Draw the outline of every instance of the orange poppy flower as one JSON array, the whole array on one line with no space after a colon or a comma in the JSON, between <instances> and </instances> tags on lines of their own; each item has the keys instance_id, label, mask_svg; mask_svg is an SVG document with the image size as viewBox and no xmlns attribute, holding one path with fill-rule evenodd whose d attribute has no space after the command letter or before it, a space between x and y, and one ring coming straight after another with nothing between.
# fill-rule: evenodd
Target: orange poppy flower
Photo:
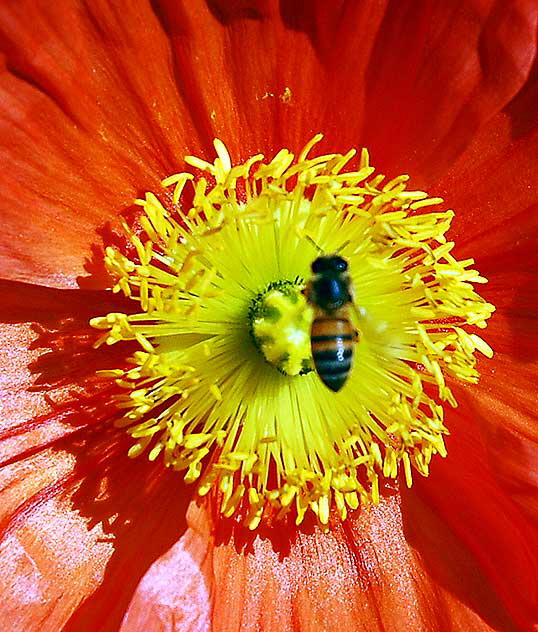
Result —
<instances>
[{"instance_id":1,"label":"orange poppy flower","mask_svg":"<svg viewBox=\"0 0 538 632\"><path fill-rule=\"evenodd\" d=\"M538 138L536 40L538 9L532 0L508 2L310 2L254 0L90 2L21 0L0 6L0 46L4 56L0 87L2 167L0 174L2 229L0 236L1 320L0 513L0 621L13 630L403 630L538 630L536 363L536 315ZM129 272L138 221L151 232L131 206L148 192L162 192L161 180L185 169L183 158L199 172L244 163L261 152L269 160L284 146L297 155L320 130L326 135L318 145L333 173L350 147L366 146L377 168L393 177L409 172L414 188L426 187L457 210L449 234L460 262L472 257L489 283L482 288L483 303L464 300L471 325L474 305L496 306L485 337L496 352L493 360L479 361L480 383L469 387L448 372L446 380L459 406L445 411L447 459L434 458L428 477L408 479L410 462L426 471L422 457L403 451L401 482L367 470L375 503L322 506L324 495L308 501L304 521L251 519L246 525L216 504L225 487L201 500L175 469L164 467L157 448L153 460L126 456L147 446L136 428L117 427L133 354L143 337L95 349L100 334L88 322L105 314L134 314L133 302L108 291L122 265ZM119 230L119 216L129 217L130 242ZM383 465L392 472L388 458L400 445L387 443ZM430 443L443 454L443 427ZM449 343L451 368L460 360ZM197 420L210 418L211 408L202 408ZM124 284L143 285L128 274ZM214 383L212 393L218 401L222 390ZM173 208L172 192L161 198ZM322 390L313 373L306 380ZM380 434L395 436L387 423ZM361 381L356 367L350 380Z\"/></svg>"}]
</instances>

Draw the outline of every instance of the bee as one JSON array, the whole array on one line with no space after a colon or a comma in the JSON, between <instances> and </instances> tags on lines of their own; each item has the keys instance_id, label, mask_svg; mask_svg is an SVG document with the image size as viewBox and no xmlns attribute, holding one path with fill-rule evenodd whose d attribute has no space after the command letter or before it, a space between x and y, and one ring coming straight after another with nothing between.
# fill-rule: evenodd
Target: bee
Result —
<instances>
[{"instance_id":1,"label":"bee","mask_svg":"<svg viewBox=\"0 0 538 632\"><path fill-rule=\"evenodd\" d=\"M350 310L353 306L352 297L352 287L347 260L336 254L319 256L311 263L312 276L305 291L308 302L314 307L314 317L311 328L311 347L314 366L322 382L334 392L340 391L347 379L352 365L354 343L358 334L354 329L350 319Z\"/></svg>"}]
</instances>

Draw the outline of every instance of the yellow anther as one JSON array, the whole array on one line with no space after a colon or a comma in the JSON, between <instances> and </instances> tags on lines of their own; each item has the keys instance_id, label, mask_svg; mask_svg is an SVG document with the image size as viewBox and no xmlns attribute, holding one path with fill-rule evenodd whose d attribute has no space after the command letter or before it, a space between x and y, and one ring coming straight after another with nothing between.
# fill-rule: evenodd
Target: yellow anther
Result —
<instances>
[{"instance_id":1,"label":"yellow anther","mask_svg":"<svg viewBox=\"0 0 538 632\"><path fill-rule=\"evenodd\" d=\"M404 452L402 457L404 468L405 477L407 486L409 489L412 485L412 476L411 465L409 455L407 452Z\"/></svg>"},{"instance_id":2,"label":"yellow anther","mask_svg":"<svg viewBox=\"0 0 538 632\"><path fill-rule=\"evenodd\" d=\"M231 170L232 166L231 160L228 152L226 147L222 141L218 139L214 139L214 146L223 168L225 172L229 172Z\"/></svg>"},{"instance_id":3,"label":"yellow anther","mask_svg":"<svg viewBox=\"0 0 538 632\"><path fill-rule=\"evenodd\" d=\"M197 448L206 443L212 438L212 435L207 433L200 433L198 434L190 434L185 438L184 443L185 448L190 449Z\"/></svg>"},{"instance_id":4,"label":"yellow anther","mask_svg":"<svg viewBox=\"0 0 538 632\"><path fill-rule=\"evenodd\" d=\"M493 358L493 349L481 338L475 334L471 334L470 337L473 343L475 348L480 351L483 355L489 358Z\"/></svg>"}]
</instances>

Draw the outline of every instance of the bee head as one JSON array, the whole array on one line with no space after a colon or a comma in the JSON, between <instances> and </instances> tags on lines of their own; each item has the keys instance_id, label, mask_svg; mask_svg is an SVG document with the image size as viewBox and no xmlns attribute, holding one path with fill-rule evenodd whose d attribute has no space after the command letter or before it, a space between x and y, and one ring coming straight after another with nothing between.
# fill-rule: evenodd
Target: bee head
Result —
<instances>
[{"instance_id":1,"label":"bee head","mask_svg":"<svg viewBox=\"0 0 538 632\"><path fill-rule=\"evenodd\" d=\"M335 273L341 273L347 271L348 267L347 261L343 258L337 255L331 255L327 256L320 256L314 260L311 267L314 274Z\"/></svg>"},{"instance_id":2,"label":"bee head","mask_svg":"<svg viewBox=\"0 0 538 632\"><path fill-rule=\"evenodd\" d=\"M351 300L350 291L350 281L349 277L346 273L348 269L348 264L345 259L337 255L331 255L327 256L321 256L314 260L312 267L313 277L311 281L310 288L311 296L310 301L322 309L331 312L341 307Z\"/></svg>"}]
</instances>

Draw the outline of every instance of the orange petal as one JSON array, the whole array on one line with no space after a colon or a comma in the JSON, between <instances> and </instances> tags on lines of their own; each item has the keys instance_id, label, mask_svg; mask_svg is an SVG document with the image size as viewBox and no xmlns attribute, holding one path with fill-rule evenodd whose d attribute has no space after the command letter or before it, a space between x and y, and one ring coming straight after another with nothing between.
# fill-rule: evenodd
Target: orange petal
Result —
<instances>
[{"instance_id":1,"label":"orange petal","mask_svg":"<svg viewBox=\"0 0 538 632\"><path fill-rule=\"evenodd\" d=\"M510 119L512 136L515 140L530 133L538 124L538 112L535 106L538 99L538 55L534 61L533 67L525 84L521 90L507 107L505 110Z\"/></svg>"},{"instance_id":2,"label":"orange petal","mask_svg":"<svg viewBox=\"0 0 538 632\"><path fill-rule=\"evenodd\" d=\"M31 1L3 4L0 10L0 45L6 56L7 67L0 75L0 133L4 153L0 181L3 227L0 239L0 276L64 287L76 286L76 275L85 275L85 265L91 261L90 244L101 242L95 230L131 205L135 197L147 190L159 190L161 178L178 170L183 156L199 148L193 120L176 85L167 37L148 3L130 2L114 8L109 2L94 2L84 8L69 0L52 3Z\"/></svg>"},{"instance_id":3,"label":"orange petal","mask_svg":"<svg viewBox=\"0 0 538 632\"><path fill-rule=\"evenodd\" d=\"M9 458L41 445L45 445L85 424L93 423L111 408L104 394L114 386L109 381L95 376L95 369L121 366L128 351L120 348L108 348L105 353L91 347L98 333L89 326L89 318L97 313L121 310L124 301L103 292L62 290L0 280L2 299L0 314L0 457ZM99 415L94 411L101 408Z\"/></svg>"},{"instance_id":4,"label":"orange petal","mask_svg":"<svg viewBox=\"0 0 538 632\"><path fill-rule=\"evenodd\" d=\"M0 586L4 595L0 607L0 617L5 629L39 630L44 620L53 629L59 630L85 595L92 592L103 579L107 561L113 551L113 542L107 538L100 527L89 528L87 519L81 516L71 505L69 499L53 496L54 482L44 487L46 480L64 477L72 465L70 456L55 454L51 451L26 462L18 473L7 467L2 469L2 485L9 485L9 491L18 492L22 506L9 521L2 520L2 538L0 542ZM32 499L32 490L35 494L34 500L24 507L25 494ZM4 509L7 498L4 490L0 501ZM42 481L36 481L40 474ZM37 482L37 489L31 490Z\"/></svg>"},{"instance_id":5,"label":"orange petal","mask_svg":"<svg viewBox=\"0 0 538 632\"><path fill-rule=\"evenodd\" d=\"M503 606L484 578L476 560L449 531L447 527L426 509L421 515L430 515L426 536L440 546L438 559L434 562L407 540L408 505L401 510L398 496L383 499L378 507L364 507L357 516L325 535L313 526L283 532L281 526L272 533L260 533L250 537L228 532L217 525L212 561L214 600L212 630L229 632L241 630L358 630L398 632L404 629L427 631L441 629L490 630L509 621ZM418 533L424 534L424 525L418 525Z\"/></svg>"},{"instance_id":6,"label":"orange petal","mask_svg":"<svg viewBox=\"0 0 538 632\"><path fill-rule=\"evenodd\" d=\"M487 129L487 137L481 135L444 178L435 185L435 192L444 196L447 203L456 210L451 236L456 241L459 257L473 256L478 262L483 261L484 275L489 271L503 274L504 264L496 258L500 255L513 253L518 247L529 248L528 242L520 243L520 239L524 234L527 227L536 232L536 206L538 202L538 195L534 184L538 175L538 127L522 137L512 141L509 136L507 116L503 114L495 118ZM492 149L487 147L488 139L493 145ZM528 237L535 238L535 232Z\"/></svg>"},{"instance_id":7,"label":"orange petal","mask_svg":"<svg viewBox=\"0 0 538 632\"><path fill-rule=\"evenodd\" d=\"M322 116L327 104L319 95L326 82L326 73L308 37L286 24L281 13L282 4L274 0L245 2L240 1L194 2L179 3L172 0L158 2L158 12L168 32L175 56L179 83L185 87L185 95L191 111L197 113L199 126L208 141L217 136L225 142L234 161L242 160L261 152L271 158L282 146L297 150L319 131Z\"/></svg>"},{"instance_id":8,"label":"orange petal","mask_svg":"<svg viewBox=\"0 0 538 632\"><path fill-rule=\"evenodd\" d=\"M494 363L490 370L484 367L479 388L466 393L468 406L477 421L485 448L488 460L492 465L492 473L496 481L510 498L538 529L538 430L536 422L536 410L538 403L536 392L537 371L534 365L536 360L497 352ZM522 345L521 354L528 354L537 348L538 334L534 325L533 348ZM517 326L520 321L516 320L513 324Z\"/></svg>"},{"instance_id":9,"label":"orange petal","mask_svg":"<svg viewBox=\"0 0 538 632\"><path fill-rule=\"evenodd\" d=\"M463 395L471 417L477 421L482 441L496 481L520 508L522 512L536 524L538 519L538 506L535 500L538 490L538 437L535 420L538 401L536 394L538 334L537 306L538 302L538 284L536 278L538 263L538 194L535 184L538 178L538 117L528 98L538 90L538 75L536 69L522 93L504 114L496 116L461 157L439 185L447 200L457 211L454 223L455 240L459 257L474 257L477 269L489 280L480 293L498 308L483 336L495 351L494 359L479 366L482 376L478 386L464 391Z\"/></svg>"},{"instance_id":10,"label":"orange petal","mask_svg":"<svg viewBox=\"0 0 538 632\"><path fill-rule=\"evenodd\" d=\"M481 367L481 379L479 385L464 394L478 422L491 462L495 464L493 472L497 480L527 515L538 525L538 430L536 426L536 410L538 403L536 388L537 377L538 323L536 308L538 301L538 288L535 271L538 265L536 238L538 234L538 206L519 215L511 224L490 236L500 246L496 256L498 273L491 267L486 270L492 285L483 293L499 307L487 331L487 338L495 351L494 359Z\"/></svg>"},{"instance_id":11,"label":"orange petal","mask_svg":"<svg viewBox=\"0 0 538 632\"><path fill-rule=\"evenodd\" d=\"M118 629L138 584L152 564L181 538L186 528L185 516L192 489L187 489L177 472L165 471L160 463L150 463L144 459L131 460L126 455L129 442L122 430L120 439L103 430L94 441L86 437L80 446L71 446L77 456L76 473L82 483L72 496L75 508L93 524L100 523L113 543L113 553L107 564L106 573L94 592L86 597L70 618L65 630L97 629L105 631Z\"/></svg>"},{"instance_id":12,"label":"orange petal","mask_svg":"<svg viewBox=\"0 0 538 632\"><path fill-rule=\"evenodd\" d=\"M410 7L402 2L391 2L377 36L366 80L365 132L362 141L371 149L375 164L381 169L389 172L419 174L429 181L444 171L465 148L481 125L506 105L522 86L531 68L536 51L536 28L538 9L534 0L521 0L509 3L489 0L480 4L448 1L440 3L416 2Z\"/></svg>"},{"instance_id":13,"label":"orange petal","mask_svg":"<svg viewBox=\"0 0 538 632\"><path fill-rule=\"evenodd\" d=\"M128 608L121 627L121 632L137 632L141 630L148 632L205 632L210 629L211 599L202 569L210 541L208 529L210 525L201 509L192 503L187 513L187 520L189 527L169 551L153 563L141 581Z\"/></svg>"},{"instance_id":14,"label":"orange petal","mask_svg":"<svg viewBox=\"0 0 538 632\"><path fill-rule=\"evenodd\" d=\"M535 500L538 483L538 437L535 427L537 399L536 394L538 327L536 308L538 301L538 284L535 277L538 264L538 194L535 184L538 178L538 118L533 98L538 89L538 63L523 90L505 112L493 118L439 184L439 190L456 210L453 235L459 257L474 257L477 269L489 280L480 293L498 308L483 335L495 352L494 360L480 365L482 377L478 386L465 392L464 396L479 426L495 478L528 517L536 523L538 510Z\"/></svg>"},{"instance_id":15,"label":"orange petal","mask_svg":"<svg viewBox=\"0 0 538 632\"><path fill-rule=\"evenodd\" d=\"M91 429L85 428L53 443L49 448L22 455L0 470L1 481L0 504L2 511L0 522L0 584L9 595L0 603L0 618L9 629L35 630L45 618L52 629L73 630L88 629L117 630L138 583L152 563L176 542L185 530L185 513L189 499L183 483L176 473L164 471L161 464L126 458L128 440L124 433L113 428L109 419Z\"/></svg>"},{"instance_id":16,"label":"orange petal","mask_svg":"<svg viewBox=\"0 0 538 632\"><path fill-rule=\"evenodd\" d=\"M447 441L448 457L432 462L430 477L416 481L413 491L462 544L481 569L484 583L490 586L519 629L530 629L538 623L538 565L537 531L512 498L509 489L499 483L498 474L503 464L492 457L497 455L490 449L495 443L501 451L506 439L517 440L517 435L510 432L510 427L505 427L506 433L496 434L495 429L502 426L505 418L501 405L479 409L475 403L484 399L479 387L474 387L472 399L467 396L471 389L455 386L455 396L461 406L447 413L446 422L451 434ZM488 428L495 436L491 446L486 445L492 436L488 436ZM445 563L450 563L447 557Z\"/></svg>"},{"instance_id":17,"label":"orange petal","mask_svg":"<svg viewBox=\"0 0 538 632\"><path fill-rule=\"evenodd\" d=\"M490 280L481 290L481 295L498 307L486 331L481 333L496 352L493 360L479 364L481 379L477 386L470 388L456 387L456 396L461 408L447 413L447 424L452 434L447 443L449 455L445 462L433 463L431 479L417 484L417 491L427 490L426 501L477 556L491 583L522 630L537 625L538 575L536 550L538 518L538 435L536 431L536 351L538 344L536 309L538 294L535 271L538 264L536 241L538 234L538 196L534 185L538 172L538 130L531 126L526 133L514 140L508 115L502 114L494 119L461 158L442 184L445 188L447 201L456 208L455 228L458 257L474 256L479 271Z\"/></svg>"}]
</instances>

